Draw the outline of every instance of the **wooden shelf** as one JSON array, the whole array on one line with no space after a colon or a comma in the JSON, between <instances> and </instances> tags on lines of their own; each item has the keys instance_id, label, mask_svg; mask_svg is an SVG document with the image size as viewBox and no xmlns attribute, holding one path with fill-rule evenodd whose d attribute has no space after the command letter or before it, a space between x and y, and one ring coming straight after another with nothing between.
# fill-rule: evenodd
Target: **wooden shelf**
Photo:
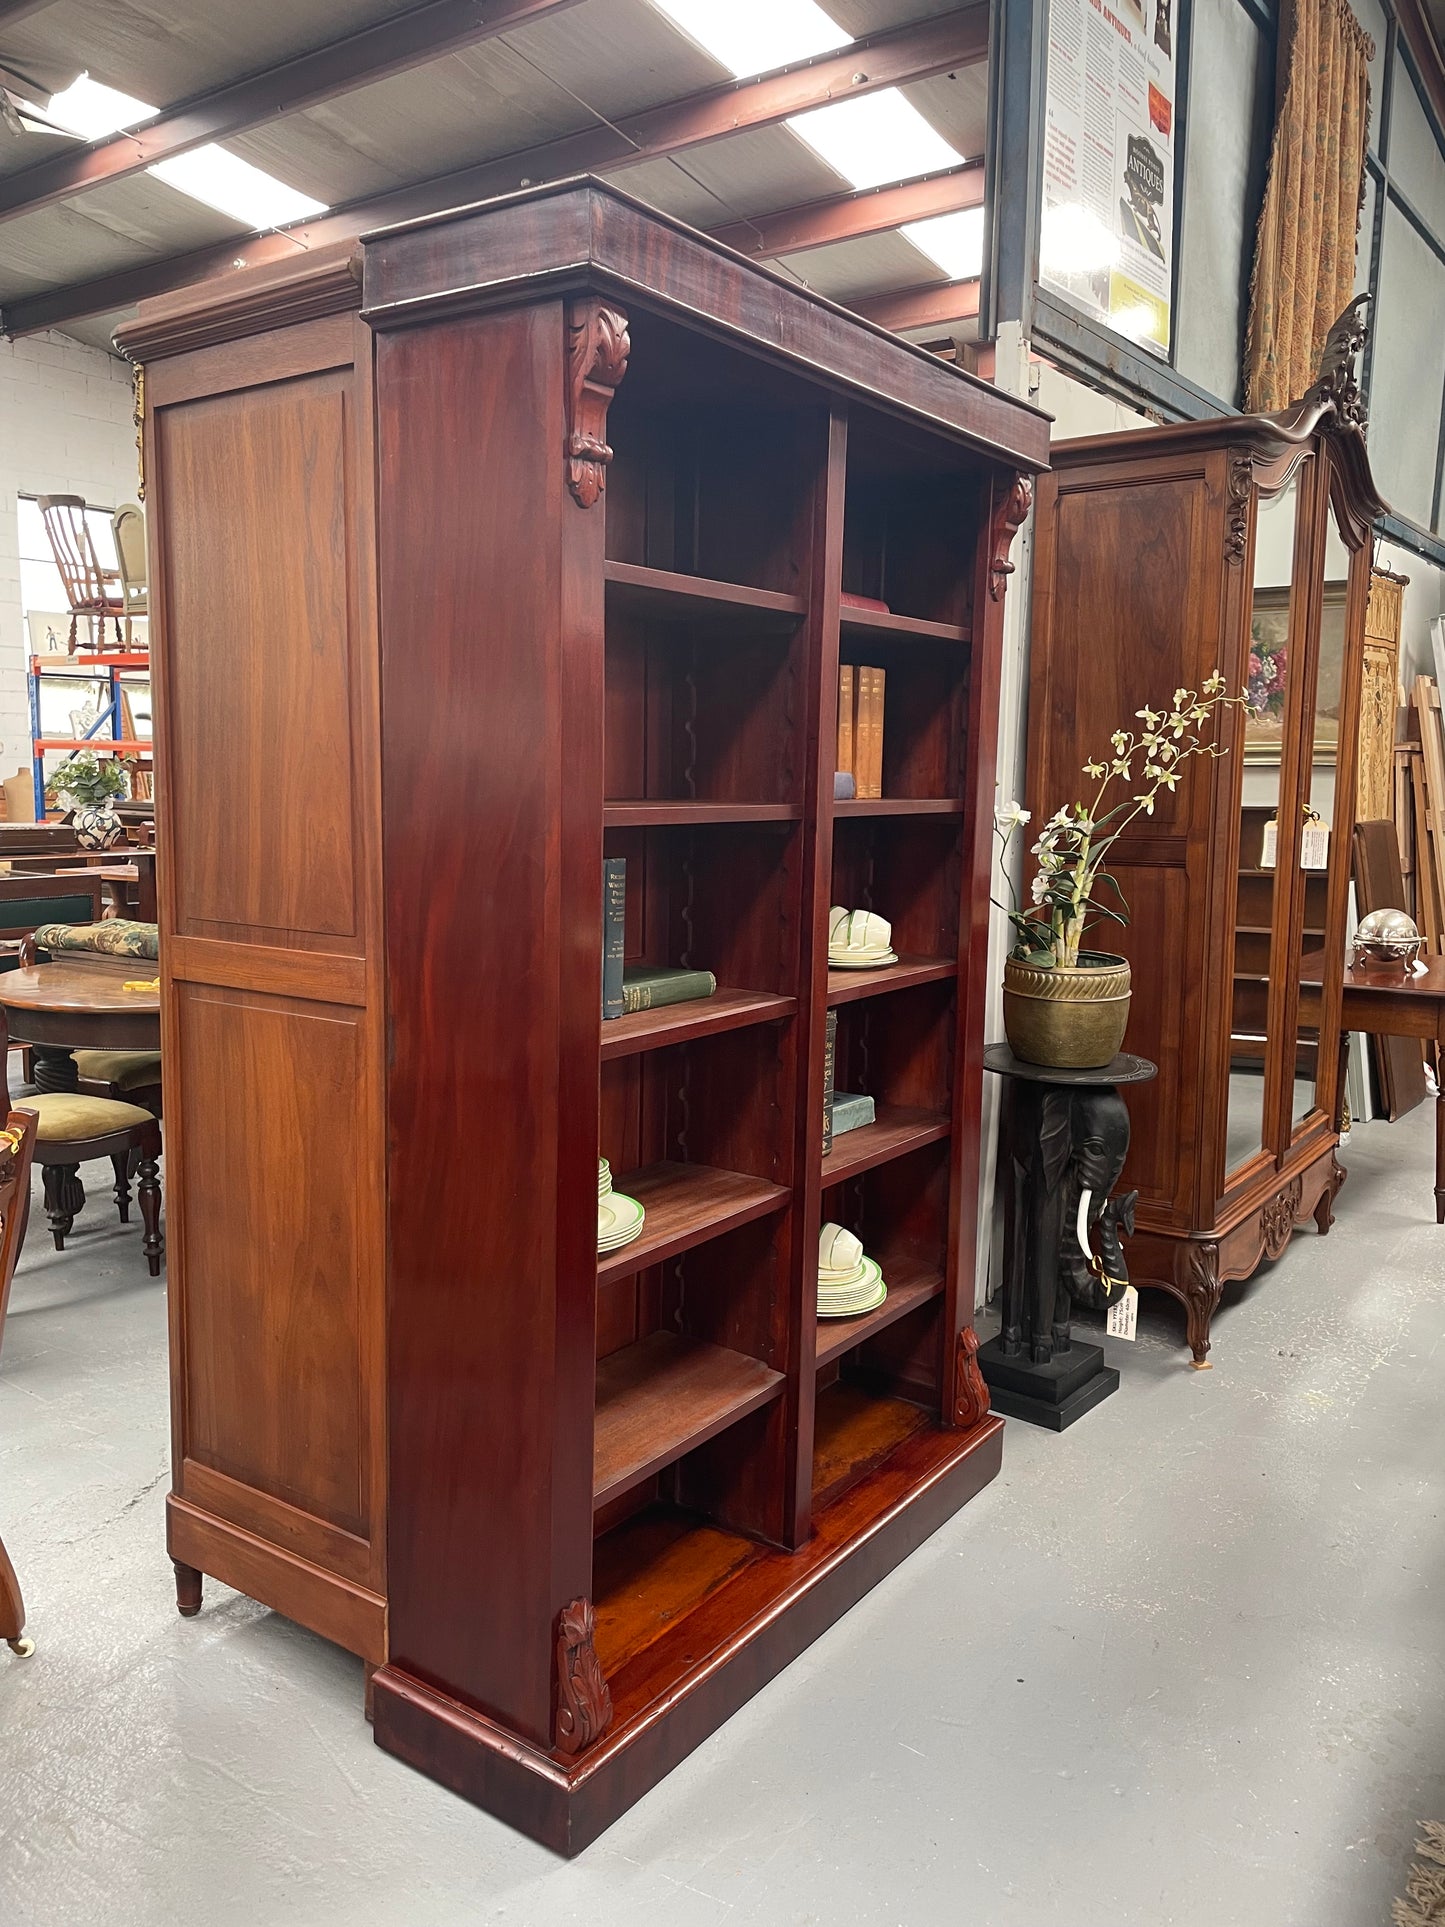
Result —
<instances>
[{"instance_id":1,"label":"wooden shelf","mask_svg":"<svg viewBox=\"0 0 1445 1927\"><path fill-rule=\"evenodd\" d=\"M626 1276L784 1207L792 1197L788 1189L761 1179L712 1167L663 1161L614 1178L614 1189L643 1203L647 1217L641 1237L619 1251L598 1257L598 1282Z\"/></svg>"},{"instance_id":2,"label":"wooden shelf","mask_svg":"<svg viewBox=\"0 0 1445 1927\"><path fill-rule=\"evenodd\" d=\"M118 739L106 737L91 739L33 739L33 750L44 752L66 750L76 752L86 750L134 756L150 756L153 751L153 739Z\"/></svg>"},{"instance_id":3,"label":"wooden shelf","mask_svg":"<svg viewBox=\"0 0 1445 1927\"><path fill-rule=\"evenodd\" d=\"M880 1106L874 1122L843 1134L821 1161L822 1183L825 1188L948 1136L951 1127L946 1116L915 1108Z\"/></svg>"},{"instance_id":4,"label":"wooden shelf","mask_svg":"<svg viewBox=\"0 0 1445 1927\"><path fill-rule=\"evenodd\" d=\"M920 1265L908 1259L889 1260L885 1257L880 1261L889 1292L885 1302L874 1310L853 1318L817 1320L816 1363L820 1367L847 1352L942 1293L945 1281L940 1267Z\"/></svg>"},{"instance_id":5,"label":"wooden shelf","mask_svg":"<svg viewBox=\"0 0 1445 1927\"><path fill-rule=\"evenodd\" d=\"M606 607L652 617L695 620L708 615L726 615L740 628L752 632L789 632L807 610L803 597L611 560L604 568Z\"/></svg>"},{"instance_id":6,"label":"wooden shelf","mask_svg":"<svg viewBox=\"0 0 1445 1927\"><path fill-rule=\"evenodd\" d=\"M897 963L872 970L852 970L830 969L828 973L827 1000L831 1007L923 984L954 979L958 966L951 960L917 956L900 956Z\"/></svg>"},{"instance_id":7,"label":"wooden shelf","mask_svg":"<svg viewBox=\"0 0 1445 1927\"><path fill-rule=\"evenodd\" d=\"M610 1501L780 1394L785 1381L783 1374L744 1354L661 1330L599 1361L594 1436L594 1507Z\"/></svg>"},{"instance_id":8,"label":"wooden shelf","mask_svg":"<svg viewBox=\"0 0 1445 1927\"><path fill-rule=\"evenodd\" d=\"M844 604L840 613L840 630L844 637L908 640L940 641L966 645L972 638L968 628L957 625L904 616L888 612L856 608Z\"/></svg>"},{"instance_id":9,"label":"wooden shelf","mask_svg":"<svg viewBox=\"0 0 1445 1927\"><path fill-rule=\"evenodd\" d=\"M701 825L793 823L801 820L802 810L790 804L731 802L712 800L637 800L609 800L603 807L603 829Z\"/></svg>"},{"instance_id":10,"label":"wooden shelf","mask_svg":"<svg viewBox=\"0 0 1445 1927\"><path fill-rule=\"evenodd\" d=\"M834 801L834 817L903 816L917 815L928 816L960 816L965 807L961 801L950 799L925 799L886 797L882 798L858 798Z\"/></svg>"},{"instance_id":11,"label":"wooden shelf","mask_svg":"<svg viewBox=\"0 0 1445 1927\"><path fill-rule=\"evenodd\" d=\"M601 1022L600 1056L604 1061L753 1025L790 1018L797 1012L796 998L719 987L711 996L684 1003L645 1010Z\"/></svg>"}]
</instances>

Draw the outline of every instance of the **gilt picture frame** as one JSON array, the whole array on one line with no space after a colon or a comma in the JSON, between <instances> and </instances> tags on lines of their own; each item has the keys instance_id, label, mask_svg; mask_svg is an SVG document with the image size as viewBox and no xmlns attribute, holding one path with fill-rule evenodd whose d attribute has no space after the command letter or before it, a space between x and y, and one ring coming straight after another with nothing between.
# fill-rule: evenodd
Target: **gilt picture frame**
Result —
<instances>
[{"instance_id":1,"label":"gilt picture frame","mask_svg":"<svg viewBox=\"0 0 1445 1927\"><path fill-rule=\"evenodd\" d=\"M1256 587L1253 594L1249 656L1246 669L1246 699L1243 756L1247 764L1279 764L1282 754L1288 669L1289 585ZM1311 761L1316 764L1333 764L1337 758L1345 646L1346 581L1335 581L1323 585L1316 706Z\"/></svg>"}]
</instances>

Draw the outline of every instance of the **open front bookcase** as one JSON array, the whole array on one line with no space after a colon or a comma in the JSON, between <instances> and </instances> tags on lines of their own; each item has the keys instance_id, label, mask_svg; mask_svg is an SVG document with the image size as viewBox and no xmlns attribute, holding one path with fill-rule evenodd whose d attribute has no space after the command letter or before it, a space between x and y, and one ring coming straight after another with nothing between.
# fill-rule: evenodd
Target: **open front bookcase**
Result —
<instances>
[{"instance_id":1,"label":"open front bookcase","mask_svg":"<svg viewBox=\"0 0 1445 1927\"><path fill-rule=\"evenodd\" d=\"M584 181L389 231L301 269L155 305L126 339L147 364L167 878L162 945L166 985L177 1438L169 1537L189 1606L209 1571L356 1649L373 1665L377 1741L562 1851L579 1849L992 1476L1000 1458L971 1330L997 680L1008 551L1048 445L1044 418L599 185ZM626 961L712 971L714 996L600 1020L603 858L626 859ZM882 798L833 800L839 663L886 670ZM201 783L262 793L304 743L310 786L332 783L319 823L192 826ZM889 1285L884 1304L850 1321L817 1318L818 1231L831 1218L858 1233ZM899 960L872 972L828 970L831 903L887 917ZM597 1259L593 1210L597 1156L647 1213L637 1242ZM876 1119L822 1147L828 1010L835 1010L837 1089L872 1096ZM311 1208L246 1219L217 1198L304 1169ZM203 691L238 669L256 694L207 731ZM274 863L309 865L331 893L279 887ZM300 659L304 688L294 701L270 681ZM239 1391L218 1368L232 1347L248 1356ZM262 525L276 550L255 581Z\"/></svg>"}]
</instances>

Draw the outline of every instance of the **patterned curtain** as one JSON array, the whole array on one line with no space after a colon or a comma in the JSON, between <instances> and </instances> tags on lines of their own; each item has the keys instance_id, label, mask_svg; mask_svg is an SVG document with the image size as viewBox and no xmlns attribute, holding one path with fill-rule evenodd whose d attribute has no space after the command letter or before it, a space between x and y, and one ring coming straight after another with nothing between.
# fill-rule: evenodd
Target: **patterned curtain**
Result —
<instances>
[{"instance_id":1,"label":"patterned curtain","mask_svg":"<svg viewBox=\"0 0 1445 1927\"><path fill-rule=\"evenodd\" d=\"M1295 0L1284 88L1274 133L1268 181L1258 229L1245 362L1246 408L1252 412L1275 411L1302 397L1313 382L1328 329L1354 293L1356 244L1363 191L1369 104L1368 64L1375 47L1344 0Z\"/></svg>"}]
</instances>

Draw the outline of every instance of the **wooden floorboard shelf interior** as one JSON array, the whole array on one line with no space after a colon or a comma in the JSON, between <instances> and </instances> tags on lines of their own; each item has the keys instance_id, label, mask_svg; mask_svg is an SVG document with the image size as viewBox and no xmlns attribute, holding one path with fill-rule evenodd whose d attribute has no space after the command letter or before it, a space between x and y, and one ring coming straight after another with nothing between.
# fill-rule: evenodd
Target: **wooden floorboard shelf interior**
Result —
<instances>
[{"instance_id":1,"label":"wooden floorboard shelf interior","mask_svg":"<svg viewBox=\"0 0 1445 1927\"><path fill-rule=\"evenodd\" d=\"M726 614L732 626L744 632L789 632L807 609L801 596L730 583L625 562L609 561L604 567L606 607L650 617L695 619L712 614Z\"/></svg>"},{"instance_id":2,"label":"wooden floorboard shelf interior","mask_svg":"<svg viewBox=\"0 0 1445 1927\"><path fill-rule=\"evenodd\" d=\"M939 1266L922 1266L911 1260L889 1261L886 1257L880 1260L889 1295L881 1306L858 1317L843 1319L819 1319L817 1323L816 1362L819 1367L848 1352L942 1293L944 1284L943 1272Z\"/></svg>"},{"instance_id":3,"label":"wooden floorboard shelf interior","mask_svg":"<svg viewBox=\"0 0 1445 1927\"><path fill-rule=\"evenodd\" d=\"M612 1500L780 1394L784 1375L750 1356L660 1330L598 1362L594 1444L594 1506Z\"/></svg>"},{"instance_id":4,"label":"wooden floorboard shelf interior","mask_svg":"<svg viewBox=\"0 0 1445 1927\"><path fill-rule=\"evenodd\" d=\"M794 1016L798 1005L795 998L721 987L709 997L685 1003L644 1010L601 1022L600 1054L604 1061L761 1023L779 1021Z\"/></svg>"},{"instance_id":5,"label":"wooden floorboard shelf interior","mask_svg":"<svg viewBox=\"0 0 1445 1927\"><path fill-rule=\"evenodd\" d=\"M966 645L970 640L971 633L968 627L899 615L891 612L860 609L844 605L840 613L840 631L845 638L941 641Z\"/></svg>"},{"instance_id":6,"label":"wooden floorboard shelf interior","mask_svg":"<svg viewBox=\"0 0 1445 1927\"><path fill-rule=\"evenodd\" d=\"M870 970L829 969L826 1001L834 1006L928 983L952 979L957 973L957 964L949 959L912 956L900 956L897 963Z\"/></svg>"},{"instance_id":7,"label":"wooden floorboard shelf interior","mask_svg":"<svg viewBox=\"0 0 1445 1927\"><path fill-rule=\"evenodd\" d=\"M884 797L880 798L856 798L834 801L834 812L837 817L899 816L957 816L963 814L964 804L956 799Z\"/></svg>"},{"instance_id":8,"label":"wooden floorboard shelf interior","mask_svg":"<svg viewBox=\"0 0 1445 1927\"><path fill-rule=\"evenodd\" d=\"M880 1106L874 1122L835 1138L832 1150L822 1158L822 1186L833 1185L949 1135L948 1117L911 1107Z\"/></svg>"},{"instance_id":9,"label":"wooden floorboard shelf interior","mask_svg":"<svg viewBox=\"0 0 1445 1927\"><path fill-rule=\"evenodd\" d=\"M623 1277L782 1208L792 1195L786 1188L764 1180L718 1168L664 1161L621 1175L614 1172L614 1189L643 1203L647 1218L640 1238L620 1251L599 1256L598 1281Z\"/></svg>"},{"instance_id":10,"label":"wooden floorboard shelf interior","mask_svg":"<svg viewBox=\"0 0 1445 1927\"><path fill-rule=\"evenodd\" d=\"M801 821L802 809L795 805L773 803L683 799L619 799L606 802L603 808L603 828L607 829L744 824L787 824Z\"/></svg>"},{"instance_id":11,"label":"wooden floorboard shelf interior","mask_svg":"<svg viewBox=\"0 0 1445 1927\"><path fill-rule=\"evenodd\" d=\"M926 1461L954 1456L963 1442L960 1433L940 1430L921 1407L836 1386L820 1397L819 1416L827 1434L823 1456L814 1462L836 1477L839 1507L819 1506L813 1539L792 1555L665 1504L650 1506L596 1539L593 1575L597 1654L621 1721L667 1692L735 1624L766 1612L799 1567L824 1558L857 1527L852 1515L887 1502L888 1489L906 1467L915 1479ZM868 1470L876 1474L877 1497L856 1488Z\"/></svg>"}]
</instances>

